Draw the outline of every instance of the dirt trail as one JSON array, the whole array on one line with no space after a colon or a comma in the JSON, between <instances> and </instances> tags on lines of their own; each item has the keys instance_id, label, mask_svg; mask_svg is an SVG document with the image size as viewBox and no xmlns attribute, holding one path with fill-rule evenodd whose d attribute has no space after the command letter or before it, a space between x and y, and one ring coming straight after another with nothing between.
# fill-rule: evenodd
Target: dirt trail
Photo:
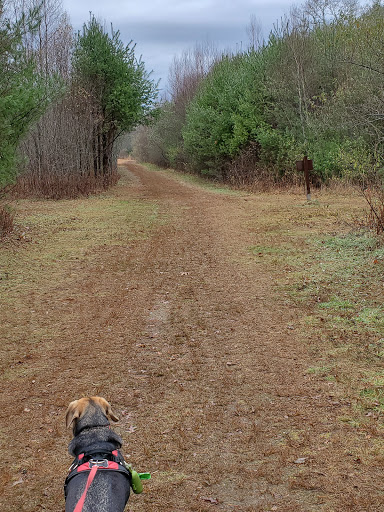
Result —
<instances>
[{"instance_id":1,"label":"dirt trail","mask_svg":"<svg viewBox=\"0 0 384 512\"><path fill-rule=\"evenodd\" d=\"M126 161L131 180L113 191L121 200L134 198L157 203L161 222L148 238L128 245L100 247L89 265L87 260L72 262L71 270L63 281L52 283L50 292L38 292L25 303L25 311L33 307L37 318L31 321L41 326L48 308L55 313L57 338L44 340L44 358L29 350L21 361L27 365L28 356L39 369L35 384L11 389L17 403L17 413L9 426L10 405L4 394L1 400L3 435L24 431L23 437L8 440L13 453L25 450L19 485L12 486L12 461L3 479L2 510L63 510L61 480L70 461L65 452L69 437L61 423L67 402L84 394L100 394L110 400L121 420L116 429L124 438L126 451L139 470L151 471L153 478L142 497L131 497L129 511L324 511L381 511L379 486L372 479L377 467L369 474L353 456L348 443L348 427L336 419L348 405L335 398L334 383L323 382L305 372L312 363L304 342L296 335L295 324L300 313L287 305L284 297L277 293L272 276L253 264L248 248L256 242L248 227L250 216L258 216L257 196L215 193L179 182L166 175L148 171L133 162ZM25 429L25 403L31 408L29 434ZM36 457L42 466L36 469Z\"/></svg>"}]
</instances>

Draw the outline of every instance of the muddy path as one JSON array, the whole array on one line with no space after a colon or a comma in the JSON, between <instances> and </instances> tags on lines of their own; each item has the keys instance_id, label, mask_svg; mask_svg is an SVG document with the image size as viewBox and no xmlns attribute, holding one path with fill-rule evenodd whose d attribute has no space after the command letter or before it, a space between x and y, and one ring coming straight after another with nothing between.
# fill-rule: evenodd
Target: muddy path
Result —
<instances>
[{"instance_id":1,"label":"muddy path","mask_svg":"<svg viewBox=\"0 0 384 512\"><path fill-rule=\"evenodd\" d=\"M133 162L124 161L126 182L110 193L119 201L135 200L156 205L159 221L149 236L128 244L100 245L89 257L63 263L66 269L57 280L37 283L33 294L25 295L13 319L13 343L8 342L3 371L9 371L1 397L1 437L5 471L0 482L2 510L63 510L62 483L71 460L66 451L69 435L64 429L63 418L68 402L81 396L99 394L109 399L121 420L115 427L124 439L125 452L139 470L153 473L144 495L131 497L128 511L345 511L380 511L383 496L377 478L383 473L379 467L366 468L353 454L348 427L337 419L349 405L337 397L336 384L322 381L307 372L312 357L294 325L302 312L294 309L275 285L274 278L265 268L254 265L248 248L257 242L258 233L249 229L249 220L257 218L261 198L243 194L217 193L177 181L169 175L147 170ZM28 325L32 333L46 328L37 348L17 340L16 329ZM13 375L21 367L17 380Z\"/></svg>"}]
</instances>

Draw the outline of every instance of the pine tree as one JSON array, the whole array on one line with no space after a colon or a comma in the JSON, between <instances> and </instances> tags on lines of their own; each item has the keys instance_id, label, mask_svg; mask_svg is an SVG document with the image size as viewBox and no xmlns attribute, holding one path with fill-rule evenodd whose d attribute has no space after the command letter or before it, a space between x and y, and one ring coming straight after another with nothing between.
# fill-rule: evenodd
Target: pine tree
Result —
<instances>
[{"instance_id":1,"label":"pine tree","mask_svg":"<svg viewBox=\"0 0 384 512\"><path fill-rule=\"evenodd\" d=\"M83 32L77 36L73 60L74 80L82 96L90 98L93 103L94 133L94 162L95 174L101 174L105 175L111 172L113 168L113 150L115 142L119 135L132 129L137 125L144 122L153 107L157 94L157 85L151 80L143 62L135 57L135 47L131 42L127 45L122 44L119 31L108 34L95 17L91 16L90 20L83 28Z\"/></svg>"},{"instance_id":2,"label":"pine tree","mask_svg":"<svg viewBox=\"0 0 384 512\"><path fill-rule=\"evenodd\" d=\"M17 149L20 142L32 123L39 117L46 107L48 101L46 84L41 80L36 72L36 67L32 57L27 55L22 43L23 33L36 30L40 22L40 15L39 8L35 8L23 13L19 19L14 21L7 18L4 8L4 2L0 0L0 134L0 187L4 187L15 179L18 170Z\"/></svg>"}]
</instances>

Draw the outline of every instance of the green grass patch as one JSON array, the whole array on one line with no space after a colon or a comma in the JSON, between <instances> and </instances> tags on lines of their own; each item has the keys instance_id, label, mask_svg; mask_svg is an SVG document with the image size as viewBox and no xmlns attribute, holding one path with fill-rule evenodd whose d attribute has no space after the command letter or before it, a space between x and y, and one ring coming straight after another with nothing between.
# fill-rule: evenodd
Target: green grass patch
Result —
<instances>
[{"instance_id":1,"label":"green grass patch","mask_svg":"<svg viewBox=\"0 0 384 512\"><path fill-rule=\"evenodd\" d=\"M215 183L212 179L206 178L192 174L188 173L184 173L171 169L166 169L159 167L154 164L148 163L140 164L148 169L155 172L160 172L166 175L172 176L172 178L176 181L195 186L207 190L216 194L231 195L239 196L248 194L246 192L233 189L229 186L223 185L223 183Z\"/></svg>"},{"instance_id":2,"label":"green grass patch","mask_svg":"<svg viewBox=\"0 0 384 512\"><path fill-rule=\"evenodd\" d=\"M370 380L369 385L361 383L361 368L376 368L384 354L384 345L382 337L384 326L384 310L381 304L383 275L383 266L380 262L383 250L378 244L378 240L369 235L358 233L349 233L322 237L312 236L307 240L311 258L307 255L302 258L303 266L305 261L305 272L296 268L294 276L285 287L292 299L299 304L309 304L313 314L307 314L305 324L313 330L323 342L322 357L337 362L340 369L338 377L355 397L361 414L365 417L367 410L384 410L384 380L381 376ZM336 379L331 374L330 367L326 366L315 366L309 371L331 382ZM357 419L351 418L347 423L355 425Z\"/></svg>"},{"instance_id":3,"label":"green grass patch","mask_svg":"<svg viewBox=\"0 0 384 512\"><path fill-rule=\"evenodd\" d=\"M372 385L372 386L364 388L360 393L360 400L363 410L370 410L382 413L384 412L384 390L382 386L376 386Z\"/></svg>"},{"instance_id":4,"label":"green grass patch","mask_svg":"<svg viewBox=\"0 0 384 512\"><path fill-rule=\"evenodd\" d=\"M350 301L348 300L344 300L338 297L332 297L329 301L325 302L319 304L319 308L330 310L346 311L355 309L355 305Z\"/></svg>"},{"instance_id":5,"label":"green grass patch","mask_svg":"<svg viewBox=\"0 0 384 512\"><path fill-rule=\"evenodd\" d=\"M258 256L271 255L275 256L277 255L282 256L288 252L282 247L278 247L256 246L251 246L249 249L252 253L254 256Z\"/></svg>"},{"instance_id":6,"label":"green grass patch","mask_svg":"<svg viewBox=\"0 0 384 512\"><path fill-rule=\"evenodd\" d=\"M332 371L332 367L330 366L314 366L316 367L312 367L308 368L306 373L308 374L312 374L317 375L321 377L327 378L331 376L329 375Z\"/></svg>"},{"instance_id":7,"label":"green grass patch","mask_svg":"<svg viewBox=\"0 0 384 512\"><path fill-rule=\"evenodd\" d=\"M363 332L366 327L378 334L384 327L384 313L380 299L384 267L379 261L383 248L378 246L378 242L375 238L362 234L349 234L338 237L334 236L320 238L311 236L307 241L308 251L302 256L296 251L294 256L298 261L290 257L290 264L295 266L294 276L296 284L290 280L286 288L299 303L310 303L315 305L314 310L319 314L326 314L329 322L344 329L357 330ZM301 259L302 270L298 268Z\"/></svg>"},{"instance_id":8,"label":"green grass patch","mask_svg":"<svg viewBox=\"0 0 384 512\"><path fill-rule=\"evenodd\" d=\"M359 312L357 320L359 322L361 322L366 325L366 326L377 330L383 332L384 328L384 309L380 307L372 308L365 308Z\"/></svg>"}]
</instances>

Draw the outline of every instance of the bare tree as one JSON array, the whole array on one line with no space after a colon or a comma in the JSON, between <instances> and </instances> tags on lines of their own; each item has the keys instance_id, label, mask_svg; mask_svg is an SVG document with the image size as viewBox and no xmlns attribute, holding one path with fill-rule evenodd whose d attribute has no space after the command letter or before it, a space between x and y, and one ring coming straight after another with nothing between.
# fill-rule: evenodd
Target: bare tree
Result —
<instances>
[{"instance_id":1,"label":"bare tree","mask_svg":"<svg viewBox=\"0 0 384 512\"><path fill-rule=\"evenodd\" d=\"M359 2L356 0L307 0L302 7L300 16L302 19L304 15L311 28L328 25L331 22L335 22L355 16L359 9Z\"/></svg>"},{"instance_id":2,"label":"bare tree","mask_svg":"<svg viewBox=\"0 0 384 512\"><path fill-rule=\"evenodd\" d=\"M62 9L61 0L15 0L12 5L12 14L15 19L21 16L22 10L41 5L41 16L38 28L34 33L25 31L23 35L23 43L30 58L34 59L40 76L44 77L48 94L52 95L52 81L56 84L56 94L51 98L51 104L47 111L38 121L21 144L19 150L24 162L24 172L20 178L17 188L24 193L42 193L49 196L53 194L53 184L59 177L74 171L73 166L78 166L80 157L84 160L84 148L80 148L83 140L87 145L87 135L90 128L84 124L84 120L89 118L84 113L84 107L79 108L81 102L76 98L70 88L71 58L73 43L73 32L67 15ZM47 187L52 190L47 194Z\"/></svg>"},{"instance_id":3,"label":"bare tree","mask_svg":"<svg viewBox=\"0 0 384 512\"><path fill-rule=\"evenodd\" d=\"M249 48L254 51L256 51L264 45L264 41L262 24L258 18L254 15L251 15L249 24L246 28L247 33L249 41Z\"/></svg>"},{"instance_id":4,"label":"bare tree","mask_svg":"<svg viewBox=\"0 0 384 512\"><path fill-rule=\"evenodd\" d=\"M169 75L168 79L169 85L169 91L172 101L178 101L189 102L193 97L200 82L207 74L214 63L218 60L220 56L218 51L212 43L206 42L207 43L197 44L191 49L186 50L182 52L181 56L175 56L169 71Z\"/></svg>"}]
</instances>

